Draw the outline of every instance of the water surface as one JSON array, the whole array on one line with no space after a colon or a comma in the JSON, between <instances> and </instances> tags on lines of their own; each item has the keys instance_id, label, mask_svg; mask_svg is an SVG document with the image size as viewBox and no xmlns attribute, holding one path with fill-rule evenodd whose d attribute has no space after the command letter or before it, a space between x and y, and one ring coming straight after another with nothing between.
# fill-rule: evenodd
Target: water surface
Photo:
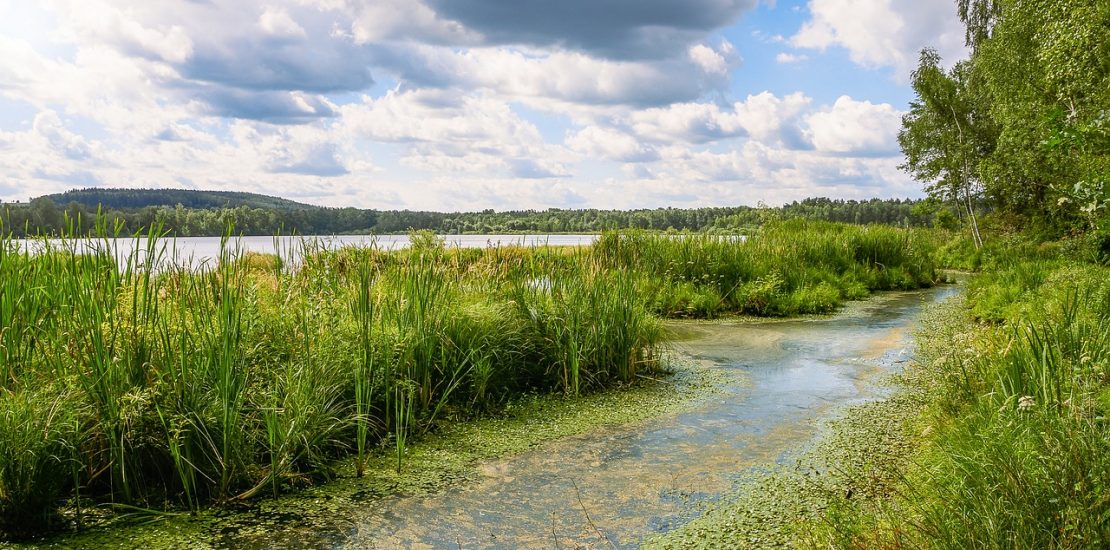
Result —
<instances>
[{"instance_id":1,"label":"water surface","mask_svg":"<svg viewBox=\"0 0 1110 550\"><path fill-rule=\"evenodd\" d=\"M252 236L236 237L229 240L228 245L233 252L251 252L269 254L278 254L285 258L295 259L305 245L332 250L346 246L375 247L382 250L396 250L408 247L411 243L409 235L356 235L352 236L308 236L288 237ZM579 246L592 244L599 236L595 234L536 234L532 235L441 235L447 247L470 248L491 248L501 246ZM220 256L222 237L183 237L162 239L160 243L165 246L164 256L180 264L197 265L214 260ZM106 249L115 256L125 260L137 248L141 250L146 246L146 240L141 238L120 238L107 240L76 239L65 241L54 239L44 240L21 240L19 245L34 251L42 250L45 242L56 248L70 249L82 252Z\"/></svg>"},{"instance_id":2,"label":"water surface","mask_svg":"<svg viewBox=\"0 0 1110 550\"><path fill-rule=\"evenodd\" d=\"M924 304L954 294L952 287L926 291L886 294L851 306L836 317L810 320L676 324L678 351L692 359L732 373L729 383L696 410L635 425L621 426L557 441L530 452L484 465L480 480L431 497L397 497L371 503L354 520L356 527L338 540L329 536L329 545L365 548L573 548L577 546L632 548L651 535L662 533L698 516L706 505L735 488L751 470L790 460L791 453L817 437L821 420L829 418L839 406L877 397L883 391L875 382L876 375L898 369L913 353L909 331Z\"/></svg>"}]
</instances>

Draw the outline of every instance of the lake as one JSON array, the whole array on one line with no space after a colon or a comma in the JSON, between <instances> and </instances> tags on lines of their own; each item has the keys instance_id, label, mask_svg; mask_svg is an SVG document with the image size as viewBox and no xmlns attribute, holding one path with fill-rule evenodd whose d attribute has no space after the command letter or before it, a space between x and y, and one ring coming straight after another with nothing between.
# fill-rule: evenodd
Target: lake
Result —
<instances>
[{"instance_id":1,"label":"lake","mask_svg":"<svg viewBox=\"0 0 1110 550\"><path fill-rule=\"evenodd\" d=\"M285 258L296 258L303 242L329 249L335 249L347 246L375 247L385 250L398 250L410 246L410 235L352 235L347 236L309 236L287 237L253 236L237 237L230 240L229 246L233 251L271 254L278 253ZM448 247L469 248L491 248L501 246L577 246L590 245L600 237L596 234L561 234L501 235L441 235ZM167 256L175 259L177 264L200 265L220 256L222 237L187 237L165 239ZM109 246L112 254L125 261L137 247L145 246L146 239L122 238L108 241L88 240L59 241L25 240L17 241L21 247L28 247L33 251L41 251L45 242L68 249L85 252Z\"/></svg>"}]
</instances>

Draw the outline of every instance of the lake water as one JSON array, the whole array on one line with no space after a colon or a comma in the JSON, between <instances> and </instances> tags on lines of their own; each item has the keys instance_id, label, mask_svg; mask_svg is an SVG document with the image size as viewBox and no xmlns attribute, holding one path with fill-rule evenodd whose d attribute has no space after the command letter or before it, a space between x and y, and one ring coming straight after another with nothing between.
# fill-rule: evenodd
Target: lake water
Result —
<instances>
[{"instance_id":1,"label":"lake water","mask_svg":"<svg viewBox=\"0 0 1110 550\"><path fill-rule=\"evenodd\" d=\"M257 236L239 237L230 240L228 246L234 252L250 252L280 255L285 258L295 258L305 243L329 249L334 249L347 246L374 247L384 250L396 250L410 246L410 237L406 235L356 235L352 236L324 236L278 237ZM469 248L490 248L500 246L575 246L590 245L600 237L595 234L549 234L519 235L441 235L448 247ZM184 238L165 239L166 255L180 264L199 265L219 257L223 240L219 237L190 237ZM77 240L65 242L56 240L44 241L37 240L19 241L20 246L27 247L34 251L41 251L47 241L51 246L85 252L109 247L111 253L123 261L138 247L145 247L145 239L122 238L115 240Z\"/></svg>"}]
</instances>

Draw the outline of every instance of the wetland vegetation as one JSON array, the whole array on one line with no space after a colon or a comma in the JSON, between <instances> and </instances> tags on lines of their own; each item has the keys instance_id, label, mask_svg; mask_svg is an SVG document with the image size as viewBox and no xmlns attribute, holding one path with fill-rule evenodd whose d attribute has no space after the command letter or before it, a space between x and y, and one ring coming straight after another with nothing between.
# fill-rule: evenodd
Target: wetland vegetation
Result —
<instances>
[{"instance_id":1,"label":"wetland vegetation","mask_svg":"<svg viewBox=\"0 0 1110 550\"><path fill-rule=\"evenodd\" d=\"M323 483L348 464L356 481L406 469L414 442L440 436L446 420L495 416L527 396L597 396L656 377L667 338L661 319L823 313L877 290L918 288L936 281L936 266L972 270L963 297L935 307L920 325L916 360L899 375L887 398L844 409L819 441L788 463L756 473L751 482L648 546L680 547L788 544L817 547L1104 548L1110 540L1110 89L1110 4L1101 0L961 0L954 5L966 27L970 58L949 64L927 49L911 79L914 93L899 139L907 171L924 184L930 200L879 207L814 202L780 209L522 212L517 216L486 212L454 217L430 213L314 210L297 228L321 226L333 231L437 229L447 232L606 229L614 226L742 231L750 237L607 232L591 247L450 249L432 234L419 234L409 250L319 249L306 241L297 256L240 254L230 247L200 269L172 265L155 227L212 234L240 214L265 234L282 225L277 209L295 219L301 205L267 202L264 207L145 207L99 221L93 247L80 250L72 237L30 254L12 235L64 229L68 220L50 200L8 207L0 250L0 537L23 538L76 529L109 513L188 512L283 496ZM147 228L150 238L129 257L115 255L110 240L123 229ZM889 213L902 213L894 228L813 221ZM561 408L556 418L597 426ZM473 452L467 464L496 455ZM551 428L552 436L579 432Z\"/></svg>"},{"instance_id":2,"label":"wetland vegetation","mask_svg":"<svg viewBox=\"0 0 1110 550\"><path fill-rule=\"evenodd\" d=\"M229 247L207 267L187 268L164 262L169 242L150 237L130 258L117 257L108 238L80 254L73 239L48 244L35 254L7 238L0 245L0 373L0 521L7 536L27 536L81 524L88 508L107 504L119 510L158 509L185 510L267 496L328 479L339 457L352 456L359 471L371 455L390 454L401 470L409 442L435 429L437 419L474 416L525 392L581 393L632 383L656 368L663 336L660 316L712 316L727 313L782 314L824 311L876 289L916 288L933 283L932 237L914 230L795 221L767 225L753 239L609 233L591 247L453 249L429 234L417 236L410 249L390 252L372 249L302 250L295 266L280 255L238 255Z\"/></svg>"}]
</instances>

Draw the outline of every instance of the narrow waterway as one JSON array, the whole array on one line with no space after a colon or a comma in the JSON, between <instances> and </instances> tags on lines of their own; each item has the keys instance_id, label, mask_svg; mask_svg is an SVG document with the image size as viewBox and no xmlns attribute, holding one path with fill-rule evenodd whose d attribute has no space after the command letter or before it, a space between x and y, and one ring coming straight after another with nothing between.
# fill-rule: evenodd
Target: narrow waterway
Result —
<instances>
[{"instance_id":1,"label":"narrow waterway","mask_svg":"<svg viewBox=\"0 0 1110 550\"><path fill-rule=\"evenodd\" d=\"M667 531L699 515L705 504L732 490L749 471L787 460L817 435L821 421L834 413L835 407L877 397L882 391L875 376L899 368L912 354L911 330L924 304L950 296L956 289L945 287L920 292L888 293L854 305L834 317L794 321L694 323L675 324L677 353L735 374L724 388L696 410L635 425L615 427L553 442L527 453L484 465L482 479L431 497L397 497L369 504L356 520L356 527L340 546L364 548L513 548L636 547L647 537Z\"/></svg>"}]
</instances>

